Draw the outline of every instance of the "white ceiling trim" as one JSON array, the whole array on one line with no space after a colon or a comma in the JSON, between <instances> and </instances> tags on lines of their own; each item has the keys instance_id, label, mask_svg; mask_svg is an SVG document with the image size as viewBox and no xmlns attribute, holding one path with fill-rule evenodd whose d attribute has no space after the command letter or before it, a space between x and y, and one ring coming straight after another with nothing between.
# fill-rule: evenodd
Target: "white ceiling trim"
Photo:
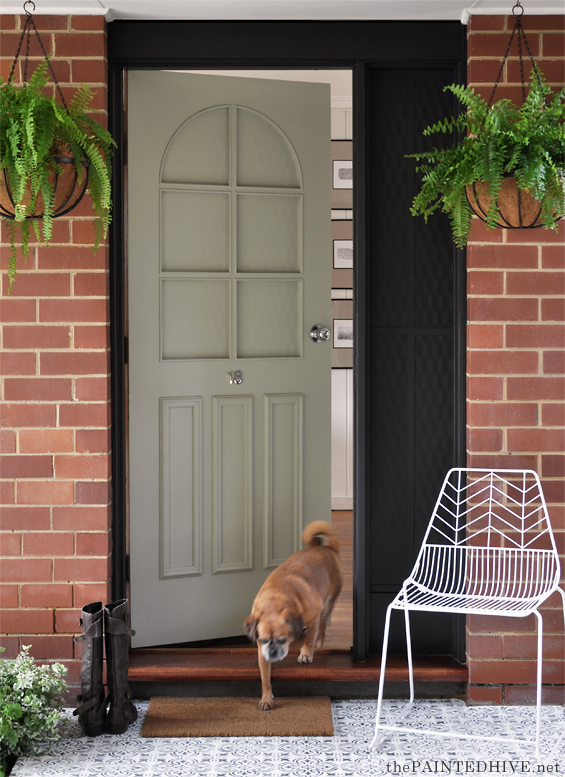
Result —
<instances>
[{"instance_id":1,"label":"white ceiling trim","mask_svg":"<svg viewBox=\"0 0 565 777\"><path fill-rule=\"evenodd\" d=\"M104 15L110 21L115 19L144 20L366 20L437 20L459 20L465 25L471 15L510 15L514 0L437 0L36 0L34 14L73 15ZM543 15L564 13L562 0L524 0L525 14ZM22 14L23 2L3 1L1 10L5 14Z\"/></svg>"}]
</instances>

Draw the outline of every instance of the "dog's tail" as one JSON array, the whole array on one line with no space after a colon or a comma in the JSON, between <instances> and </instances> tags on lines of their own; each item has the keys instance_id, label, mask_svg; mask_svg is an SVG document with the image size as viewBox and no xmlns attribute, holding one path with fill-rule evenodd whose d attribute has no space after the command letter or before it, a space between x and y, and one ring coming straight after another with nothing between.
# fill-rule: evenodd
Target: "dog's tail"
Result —
<instances>
[{"instance_id":1,"label":"dog's tail","mask_svg":"<svg viewBox=\"0 0 565 777\"><path fill-rule=\"evenodd\" d=\"M322 535L326 540L325 545L339 553L339 542L329 523L322 521L316 521L305 527L302 536L302 541L305 546L316 546L322 544Z\"/></svg>"}]
</instances>

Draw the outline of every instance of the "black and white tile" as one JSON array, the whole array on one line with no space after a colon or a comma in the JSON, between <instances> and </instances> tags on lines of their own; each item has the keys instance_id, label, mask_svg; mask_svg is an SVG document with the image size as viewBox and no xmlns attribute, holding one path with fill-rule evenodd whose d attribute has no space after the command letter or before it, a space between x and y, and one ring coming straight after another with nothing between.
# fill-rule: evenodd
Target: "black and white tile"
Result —
<instances>
[{"instance_id":1,"label":"black and white tile","mask_svg":"<svg viewBox=\"0 0 565 777\"><path fill-rule=\"evenodd\" d=\"M565 770L565 717L563 707L543 706L541 750L545 771L538 771L534 747L530 744L510 744L456 739L456 732L532 738L535 730L535 707L468 707L461 701L416 701L409 715L409 724L454 733L453 737L440 738L427 733L415 734L391 733L384 736L375 752L368 751L374 732L376 700L332 701L335 733L333 737L178 738L148 739L141 737L141 728L149 702L137 702L139 718L124 735L86 738L69 710L65 711L62 739L54 745L51 754L19 759L12 773L14 777L376 777L392 774L442 774L499 773L513 774L542 773L564 774ZM387 720L392 722L406 702L384 701L382 709Z\"/></svg>"}]
</instances>

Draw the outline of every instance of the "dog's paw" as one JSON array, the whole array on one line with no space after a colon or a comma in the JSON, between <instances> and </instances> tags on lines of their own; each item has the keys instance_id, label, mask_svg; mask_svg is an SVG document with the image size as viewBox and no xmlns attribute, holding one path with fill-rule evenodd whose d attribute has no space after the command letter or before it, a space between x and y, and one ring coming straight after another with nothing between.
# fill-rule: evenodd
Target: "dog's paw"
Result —
<instances>
[{"instance_id":1,"label":"dog's paw","mask_svg":"<svg viewBox=\"0 0 565 777\"><path fill-rule=\"evenodd\" d=\"M299 663L312 663L313 661L313 654L311 653L303 653L301 652L298 657L298 659L297 659Z\"/></svg>"},{"instance_id":2,"label":"dog's paw","mask_svg":"<svg viewBox=\"0 0 565 777\"><path fill-rule=\"evenodd\" d=\"M259 709L266 711L271 711L274 707L274 696L272 695L262 698L259 704Z\"/></svg>"}]
</instances>

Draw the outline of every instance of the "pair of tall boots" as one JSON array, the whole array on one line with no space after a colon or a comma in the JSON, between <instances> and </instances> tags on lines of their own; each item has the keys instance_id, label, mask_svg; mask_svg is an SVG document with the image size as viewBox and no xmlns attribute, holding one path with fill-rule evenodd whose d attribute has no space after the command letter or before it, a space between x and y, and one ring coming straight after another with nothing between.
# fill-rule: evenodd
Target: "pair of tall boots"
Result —
<instances>
[{"instance_id":1,"label":"pair of tall boots","mask_svg":"<svg viewBox=\"0 0 565 777\"><path fill-rule=\"evenodd\" d=\"M128 684L129 646L129 636L136 633L127 626L128 612L128 600L122 599L102 607L102 602L94 602L83 607L81 620L82 634L74 640L83 643L81 666L81 694L76 698L83 703L72 713L79 716L79 722L86 735L94 737L106 732L112 734L122 734L137 717L137 710L132 702ZM103 669L103 659L104 637L105 639L108 695L104 694Z\"/></svg>"}]
</instances>

